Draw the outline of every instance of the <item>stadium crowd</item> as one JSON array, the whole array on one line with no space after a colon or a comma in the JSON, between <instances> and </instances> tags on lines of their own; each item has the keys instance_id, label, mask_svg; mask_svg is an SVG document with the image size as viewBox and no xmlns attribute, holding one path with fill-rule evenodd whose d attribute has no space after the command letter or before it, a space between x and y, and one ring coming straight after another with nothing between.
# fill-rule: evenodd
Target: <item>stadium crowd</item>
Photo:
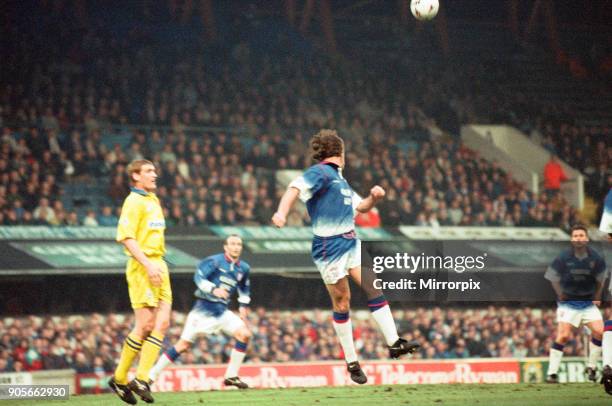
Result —
<instances>
[{"instance_id":1,"label":"stadium crowd","mask_svg":"<svg viewBox=\"0 0 612 406\"><path fill-rule=\"evenodd\" d=\"M85 137L76 131L66 140L48 139L34 128L23 137L5 127L0 152L0 222L5 225L116 225L122 200L129 191L124 167L131 159L151 157L160 169L158 196L164 204L168 225L192 226L222 224L267 224L273 212L277 191L274 170L301 169L308 165L304 150L307 138L301 133L285 139L278 133L256 135L251 143L234 134L220 133L204 137L188 136L183 133L136 132L126 150L116 146L109 150L94 137ZM392 143L378 131L370 137L358 136L350 128L347 132L348 167L345 174L359 193L365 194L373 184L380 183L389 193L379 210L384 224L512 226L571 226L578 213L563 201L560 196L534 195L515 181L495 164L485 161L456 141L439 139L411 143L401 148L402 142ZM92 206L78 213L72 196L64 194L61 186L72 182L93 183L100 178L108 179L107 193L98 209ZM306 218L294 213L290 225L304 225Z\"/></svg>"},{"instance_id":2,"label":"stadium crowd","mask_svg":"<svg viewBox=\"0 0 612 406\"><path fill-rule=\"evenodd\" d=\"M484 76L482 66L440 67L430 63L438 80L415 64L388 61L392 68L403 76L381 71L365 61L353 63L314 52L308 47L271 42L262 52L240 34L253 21L236 18L228 28L237 32L232 41L217 48L183 41L180 47L169 38L144 39L157 34L153 23L120 39L94 25L78 27L55 23L86 10L44 7L36 17L40 30L22 33L17 25L6 27L13 40L6 49L7 62L3 67L10 81L0 84L0 224L115 225L120 204L128 189L124 166L134 158L149 158L157 164L161 175L159 193L169 225L196 226L208 224L268 224L278 194L275 170L304 168L310 164L305 150L309 136L322 127L336 128L346 140L349 162L345 174L360 194L365 194L374 183L383 183L389 194L380 211L382 224L514 226L561 226L567 229L577 218L577 212L558 196L534 195L494 164L481 159L457 142L458 124L485 119L513 124L526 131L541 132L541 139L563 156L579 151L570 161L582 169L586 156L598 156L591 190L596 194L608 180L611 149L601 142L606 134L595 133L581 141L588 129L537 121L530 115L534 107L518 96L494 97L499 86L477 78L506 78L507 71ZM99 196L80 206L67 191L67 185L99 185ZM158 17L138 8L143 23L171 18L167 10L156 10ZM306 225L308 218L296 212L291 215L289 225ZM71 47L58 48L56 38ZM437 125L448 129L447 136Z\"/></svg>"},{"instance_id":3,"label":"stadium crowd","mask_svg":"<svg viewBox=\"0 0 612 406\"><path fill-rule=\"evenodd\" d=\"M394 311L400 330L406 338L418 340L422 346L420 353L415 354L415 358L444 359L475 357L508 357L547 356L555 331L555 313L553 309L491 307L464 309L422 308ZM104 372L112 371L121 349L121 345L133 322L132 317L121 314L85 315L43 317L7 318L0 320L0 372L28 371L44 369L73 368L79 373ZM317 310L280 311L257 308L250 314L248 323L254 334L248 350L247 362L265 362L310 361L342 359L341 348L338 344L329 319L331 315L329 311ZM222 334L198 338L192 349L180 357L180 363L188 364L226 363L234 343ZM388 353L368 312L356 311L353 321L356 346L362 359L387 359ZM174 312L172 325L164 346L173 345L179 338L186 314ZM584 352L581 332L564 348L567 355L578 355Z\"/></svg>"},{"instance_id":4,"label":"stadium crowd","mask_svg":"<svg viewBox=\"0 0 612 406\"><path fill-rule=\"evenodd\" d=\"M612 134L612 128L609 116L599 117L595 111L585 119L576 112L586 108L581 105L585 93L591 88L573 78L568 74L543 82L529 73L524 64L508 61L490 62L486 65L464 59L461 66L446 67L447 74L441 74L435 89L439 94L444 94L459 123L507 124L516 127L546 149L585 175L586 191L599 205L612 185L612 146L609 141ZM596 86L596 81L590 84L593 88L588 98L589 102L598 99L607 100L610 96L606 86ZM551 70L557 70L551 66L547 67Z\"/></svg>"}]
</instances>

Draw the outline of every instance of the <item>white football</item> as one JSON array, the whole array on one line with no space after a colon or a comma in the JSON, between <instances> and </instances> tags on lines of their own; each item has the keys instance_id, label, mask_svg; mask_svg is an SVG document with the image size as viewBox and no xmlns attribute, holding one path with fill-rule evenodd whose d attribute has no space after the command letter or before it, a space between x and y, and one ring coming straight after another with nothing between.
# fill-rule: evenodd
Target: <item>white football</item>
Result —
<instances>
[{"instance_id":1,"label":"white football","mask_svg":"<svg viewBox=\"0 0 612 406\"><path fill-rule=\"evenodd\" d=\"M414 16L417 20L424 21L433 19L437 15L439 8L439 0L411 0L411 11Z\"/></svg>"}]
</instances>

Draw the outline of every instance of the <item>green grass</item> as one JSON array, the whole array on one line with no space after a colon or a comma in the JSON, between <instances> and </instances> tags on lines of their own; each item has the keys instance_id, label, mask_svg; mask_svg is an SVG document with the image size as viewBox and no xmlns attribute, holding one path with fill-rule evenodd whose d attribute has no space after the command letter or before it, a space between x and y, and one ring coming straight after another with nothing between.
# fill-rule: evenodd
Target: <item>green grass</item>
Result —
<instances>
[{"instance_id":1,"label":"green grass","mask_svg":"<svg viewBox=\"0 0 612 406\"><path fill-rule=\"evenodd\" d=\"M481 384L457 385L415 385L328 387L318 388L270 389L263 390L253 389L245 391L232 390L228 391L169 393L155 393L155 405L178 405L182 406L195 405L282 405L351 405L386 406L393 405L438 406L463 405L504 406L508 405L533 406L583 406L612 405L612 396L606 394L601 385L591 384L562 384L558 385L536 384ZM114 395L88 395L86 396L72 396L69 401L12 401L11 405L57 406L62 405L125 405ZM140 405L146 404L140 401Z\"/></svg>"}]
</instances>

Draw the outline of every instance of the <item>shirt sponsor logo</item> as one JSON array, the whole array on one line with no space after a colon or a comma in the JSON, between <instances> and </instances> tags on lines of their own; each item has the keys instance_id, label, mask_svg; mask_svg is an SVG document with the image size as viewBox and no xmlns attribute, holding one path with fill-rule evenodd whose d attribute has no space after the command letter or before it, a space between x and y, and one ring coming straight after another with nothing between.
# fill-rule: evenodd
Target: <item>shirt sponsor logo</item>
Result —
<instances>
[{"instance_id":1,"label":"shirt sponsor logo","mask_svg":"<svg viewBox=\"0 0 612 406\"><path fill-rule=\"evenodd\" d=\"M161 229L165 228L165 220L152 220L148 222L148 227L151 229Z\"/></svg>"}]
</instances>

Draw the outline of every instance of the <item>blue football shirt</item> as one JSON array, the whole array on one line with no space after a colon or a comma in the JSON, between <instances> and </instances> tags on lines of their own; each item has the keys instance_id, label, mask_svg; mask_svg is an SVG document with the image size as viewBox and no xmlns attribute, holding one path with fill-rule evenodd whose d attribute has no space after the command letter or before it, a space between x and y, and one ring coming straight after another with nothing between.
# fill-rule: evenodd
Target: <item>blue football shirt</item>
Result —
<instances>
[{"instance_id":1,"label":"blue football shirt","mask_svg":"<svg viewBox=\"0 0 612 406\"><path fill-rule=\"evenodd\" d=\"M354 218L356 208L362 200L352 189L342 174L341 169L334 163L323 162L312 166L305 171L303 175L291 182L290 187L297 188L300 192L300 199L305 202L310 216L314 235L321 237L328 237L347 233L354 230L355 226Z\"/></svg>"}]
</instances>

